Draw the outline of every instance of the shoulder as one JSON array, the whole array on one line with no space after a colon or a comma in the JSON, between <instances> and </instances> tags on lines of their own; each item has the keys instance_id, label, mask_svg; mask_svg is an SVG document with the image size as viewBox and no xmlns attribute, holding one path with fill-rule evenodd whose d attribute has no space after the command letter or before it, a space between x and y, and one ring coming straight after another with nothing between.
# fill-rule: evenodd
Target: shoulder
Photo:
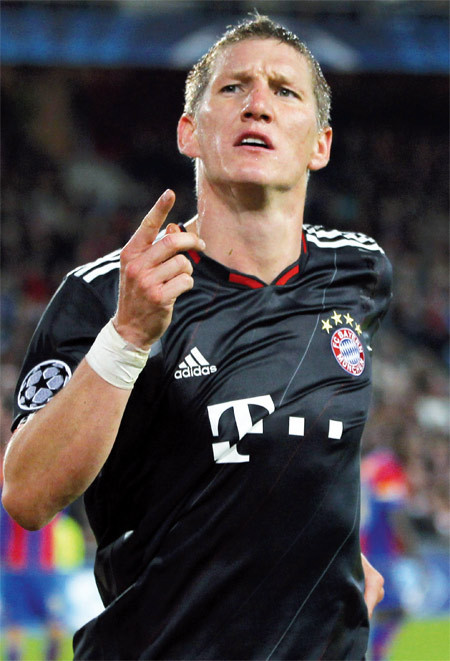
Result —
<instances>
[{"instance_id":1,"label":"shoulder","mask_svg":"<svg viewBox=\"0 0 450 661\"><path fill-rule=\"evenodd\" d=\"M67 274L62 282L55 298L58 298L58 293L62 294L64 301L68 292L73 303L85 301L109 310L108 314L113 314L117 303L120 274L120 260L121 248L114 251L91 262L78 266ZM85 310L86 315L89 310Z\"/></svg>"},{"instance_id":2,"label":"shoulder","mask_svg":"<svg viewBox=\"0 0 450 661\"><path fill-rule=\"evenodd\" d=\"M113 276L118 277L119 273L121 248L120 248L91 262L78 266L67 274L66 278L73 276L73 278L77 278L87 283L93 283L103 276L110 274Z\"/></svg>"},{"instance_id":3,"label":"shoulder","mask_svg":"<svg viewBox=\"0 0 450 661\"><path fill-rule=\"evenodd\" d=\"M361 251L367 251L384 255L384 251L378 243L371 237L363 233L338 230L339 229L327 229L320 225L316 225L304 224L303 228L306 241L310 244L322 249L336 249L355 248Z\"/></svg>"},{"instance_id":4,"label":"shoulder","mask_svg":"<svg viewBox=\"0 0 450 661\"><path fill-rule=\"evenodd\" d=\"M61 347L61 353L66 354L68 345L74 349L76 356L72 362L77 364L88 346L115 311L117 302L120 260L120 249L103 257L74 269L66 275L47 306L32 337L28 353L39 353L39 360L61 358L55 348Z\"/></svg>"},{"instance_id":5,"label":"shoulder","mask_svg":"<svg viewBox=\"0 0 450 661\"><path fill-rule=\"evenodd\" d=\"M88 350L100 330L114 313L117 303L118 280L120 261L120 249L94 261L74 269L68 273L48 304L33 334L23 363L16 390L14 427L25 416L44 406L70 379L73 372Z\"/></svg>"},{"instance_id":6,"label":"shoulder","mask_svg":"<svg viewBox=\"0 0 450 661\"><path fill-rule=\"evenodd\" d=\"M308 265L311 270L320 269L325 269L333 273L333 282L337 285L354 286L355 296L359 296L364 312L362 324L369 338L373 335L387 311L392 297L392 287L393 281L392 266L383 249L374 239L364 233L327 229L322 226L305 224L303 228L307 251L309 255Z\"/></svg>"},{"instance_id":7,"label":"shoulder","mask_svg":"<svg viewBox=\"0 0 450 661\"><path fill-rule=\"evenodd\" d=\"M307 249L312 257L312 264L322 264L329 265L332 261L345 274L351 273L361 279L368 277L371 282L369 289L373 292L388 296L392 286L392 266L382 247L371 237L363 233L358 232L344 231L336 229L327 229L323 226L305 224L303 228Z\"/></svg>"}]
</instances>

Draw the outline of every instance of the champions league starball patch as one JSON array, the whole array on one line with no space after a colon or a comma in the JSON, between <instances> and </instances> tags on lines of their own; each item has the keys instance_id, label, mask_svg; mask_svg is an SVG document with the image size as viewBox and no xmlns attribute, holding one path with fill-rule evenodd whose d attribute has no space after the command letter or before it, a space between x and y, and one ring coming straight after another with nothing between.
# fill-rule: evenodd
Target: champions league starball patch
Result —
<instances>
[{"instance_id":1,"label":"champions league starball patch","mask_svg":"<svg viewBox=\"0 0 450 661\"><path fill-rule=\"evenodd\" d=\"M68 365L62 361L54 359L41 362L28 372L21 385L18 397L18 405L22 410L33 411L38 409L45 405L57 392L63 388L71 377L72 373Z\"/></svg>"},{"instance_id":2,"label":"champions league starball patch","mask_svg":"<svg viewBox=\"0 0 450 661\"><path fill-rule=\"evenodd\" d=\"M365 357L363 345L356 334L352 329L344 327L335 331L331 338L331 346L334 357L340 366L347 372L352 375L357 376L361 375L365 366Z\"/></svg>"}]
</instances>

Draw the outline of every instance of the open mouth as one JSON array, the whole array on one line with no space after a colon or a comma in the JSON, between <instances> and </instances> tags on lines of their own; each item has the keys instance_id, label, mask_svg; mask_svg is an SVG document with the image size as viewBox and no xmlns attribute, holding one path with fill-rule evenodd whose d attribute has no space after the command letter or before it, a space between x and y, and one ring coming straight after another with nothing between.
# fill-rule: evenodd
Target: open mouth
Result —
<instances>
[{"instance_id":1,"label":"open mouth","mask_svg":"<svg viewBox=\"0 0 450 661\"><path fill-rule=\"evenodd\" d=\"M235 146L240 146L260 148L269 150L273 149L272 144L269 139L264 136L253 134L245 134L239 138L235 144Z\"/></svg>"}]
</instances>

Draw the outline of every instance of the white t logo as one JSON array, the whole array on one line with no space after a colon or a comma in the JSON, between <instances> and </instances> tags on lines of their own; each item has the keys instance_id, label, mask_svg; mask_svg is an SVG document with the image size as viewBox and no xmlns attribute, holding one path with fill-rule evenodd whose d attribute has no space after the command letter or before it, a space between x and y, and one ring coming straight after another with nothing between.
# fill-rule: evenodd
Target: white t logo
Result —
<instances>
[{"instance_id":1,"label":"white t logo","mask_svg":"<svg viewBox=\"0 0 450 661\"><path fill-rule=\"evenodd\" d=\"M238 432L239 441L248 433L252 433L263 434L263 420L259 420L254 425L250 414L249 405L256 405L265 409L270 414L274 412L275 406L270 394L251 398L248 398L207 406L212 433L215 438L219 435L219 421L224 411L232 408ZM242 455L238 453L237 446L226 441L213 443L214 462L219 463L233 463L248 462L250 458L249 455Z\"/></svg>"}]
</instances>

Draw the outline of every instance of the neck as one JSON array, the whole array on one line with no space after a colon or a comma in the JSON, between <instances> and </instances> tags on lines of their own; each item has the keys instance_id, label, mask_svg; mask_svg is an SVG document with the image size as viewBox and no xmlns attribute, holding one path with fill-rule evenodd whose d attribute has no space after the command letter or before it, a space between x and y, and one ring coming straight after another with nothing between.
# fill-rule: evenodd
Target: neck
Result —
<instances>
[{"instance_id":1,"label":"neck","mask_svg":"<svg viewBox=\"0 0 450 661\"><path fill-rule=\"evenodd\" d=\"M191 226L206 242L206 254L212 258L230 268L253 275L269 284L288 266L298 259L301 251L301 235L305 197L305 190L275 191L268 192L261 187L253 185L230 186L225 189L203 184L199 188L198 215Z\"/></svg>"}]
</instances>

